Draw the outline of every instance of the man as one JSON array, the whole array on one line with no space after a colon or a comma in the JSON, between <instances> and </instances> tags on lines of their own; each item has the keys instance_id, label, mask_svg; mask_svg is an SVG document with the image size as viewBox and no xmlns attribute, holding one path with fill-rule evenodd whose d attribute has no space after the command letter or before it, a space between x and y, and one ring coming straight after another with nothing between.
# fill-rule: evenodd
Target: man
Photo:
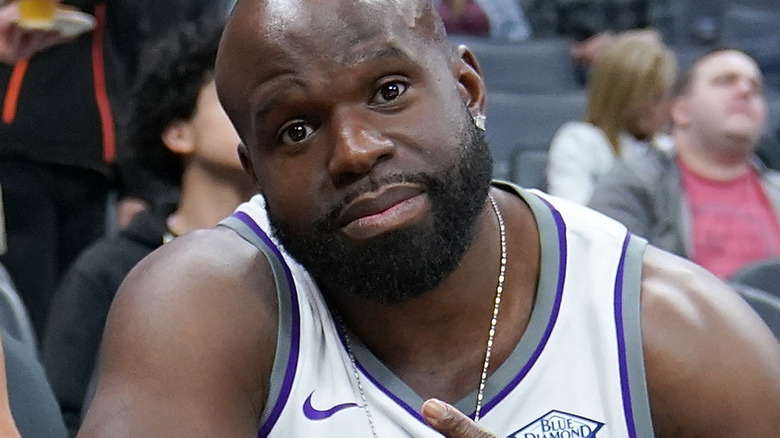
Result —
<instances>
[{"instance_id":1,"label":"man","mask_svg":"<svg viewBox=\"0 0 780 438\"><path fill-rule=\"evenodd\" d=\"M780 349L767 328L740 298L705 271L629 236L621 225L576 205L554 201L506 185L490 188L491 161L480 131L486 91L475 60L467 49L451 50L432 2L417 0L240 0L222 39L217 65L219 97L244 142L240 155L267 201L246 203L221 227L184 236L158 250L133 270L118 294L107 325L98 389L79 436L222 436L319 436L427 437L562 436L699 436L772 435L780 425ZM280 252L263 230L267 225L295 261Z\"/></svg>"},{"instance_id":2,"label":"man","mask_svg":"<svg viewBox=\"0 0 780 438\"><path fill-rule=\"evenodd\" d=\"M748 263L769 256L780 255L780 228L777 223L780 212L780 175L763 167L753 154L766 125L767 105L762 86L762 78L757 64L745 53L734 50L718 50L704 56L693 64L688 73L681 79L672 108L674 150L667 153L649 149L645 155L628 159L602 178L591 200L592 207L622 222L634 233L648 238L651 244L691 259L722 278L727 278Z\"/></svg>"},{"instance_id":3,"label":"man","mask_svg":"<svg viewBox=\"0 0 780 438\"><path fill-rule=\"evenodd\" d=\"M136 263L165 242L194 229L212 227L254 193L254 185L242 169L236 151L239 137L218 101L214 81L214 67L222 26L209 20L183 23L146 51L136 85L133 89L128 133L136 161L156 178L182 190L178 202L163 199L158 204L138 214L126 228L91 245L68 270L54 297L52 311L42 345L42 359L69 428L74 435L78 428L89 381L95 367L102 334L110 305L122 280Z\"/></svg>"}]
</instances>

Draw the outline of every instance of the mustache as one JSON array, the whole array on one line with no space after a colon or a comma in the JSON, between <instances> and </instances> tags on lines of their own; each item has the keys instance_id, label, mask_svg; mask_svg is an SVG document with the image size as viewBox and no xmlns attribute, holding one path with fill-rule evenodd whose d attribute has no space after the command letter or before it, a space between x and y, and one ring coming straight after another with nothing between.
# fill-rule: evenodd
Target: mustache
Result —
<instances>
[{"instance_id":1,"label":"mustache","mask_svg":"<svg viewBox=\"0 0 780 438\"><path fill-rule=\"evenodd\" d=\"M421 185L426 192L433 192L439 189L439 181L434 177L426 173L421 172L419 173L399 173L387 175L377 178L368 178L352 188L348 191L336 202L327 208L326 213L320 221L330 225L334 224L341 211L350 203L358 197L367 193L376 191L385 185L401 183L409 183Z\"/></svg>"}]
</instances>

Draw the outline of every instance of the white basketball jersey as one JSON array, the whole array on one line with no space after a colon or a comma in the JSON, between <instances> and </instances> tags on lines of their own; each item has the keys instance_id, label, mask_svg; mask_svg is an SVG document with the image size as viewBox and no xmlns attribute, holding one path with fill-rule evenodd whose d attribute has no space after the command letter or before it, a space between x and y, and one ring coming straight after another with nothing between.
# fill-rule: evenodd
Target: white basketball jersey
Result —
<instances>
[{"instance_id":1,"label":"white basketball jersey","mask_svg":"<svg viewBox=\"0 0 780 438\"><path fill-rule=\"evenodd\" d=\"M511 355L487 380L480 424L500 437L522 438L653 437L645 379L640 330L639 300L641 261L646 242L628 233L624 226L584 207L502 183L495 185L518 195L530 206L538 225L541 244L541 263L538 290L529 325ZM263 230L269 230L261 197L244 204L224 223L258 246L272 262L279 290L280 328L269 397L259 425L259 437L372 437L365 402L379 438L413 437L418 438L442 436L430 428L419 413L423 400L353 336L348 337L363 390L364 402L345 343L345 335L335 322L313 280L297 263L277 249L276 242ZM454 404L459 410L473 416L476 392Z\"/></svg>"}]
</instances>

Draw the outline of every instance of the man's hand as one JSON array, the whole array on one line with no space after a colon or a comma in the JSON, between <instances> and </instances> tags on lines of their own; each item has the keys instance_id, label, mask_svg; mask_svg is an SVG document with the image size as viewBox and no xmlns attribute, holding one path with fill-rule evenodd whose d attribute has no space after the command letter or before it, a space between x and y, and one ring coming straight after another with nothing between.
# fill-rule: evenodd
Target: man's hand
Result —
<instances>
[{"instance_id":1,"label":"man's hand","mask_svg":"<svg viewBox=\"0 0 780 438\"><path fill-rule=\"evenodd\" d=\"M7 64L12 65L22 59L28 58L41 51L52 46L64 43L69 41L73 38L63 36L58 31L42 30L26 30L19 27L16 23L18 16L18 8L16 2L4 4L0 9L0 62Z\"/></svg>"},{"instance_id":2,"label":"man's hand","mask_svg":"<svg viewBox=\"0 0 780 438\"><path fill-rule=\"evenodd\" d=\"M465 415L450 405L436 399L429 399L422 405L422 414L426 421L436 430L448 438L497 438L496 436L482 428L476 423Z\"/></svg>"}]
</instances>

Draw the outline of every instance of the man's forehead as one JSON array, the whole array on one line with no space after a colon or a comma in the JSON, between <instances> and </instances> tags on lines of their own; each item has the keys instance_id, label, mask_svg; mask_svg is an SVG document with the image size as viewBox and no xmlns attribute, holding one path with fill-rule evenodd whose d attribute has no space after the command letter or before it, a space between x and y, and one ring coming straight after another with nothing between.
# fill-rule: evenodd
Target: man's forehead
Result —
<instances>
[{"instance_id":1,"label":"man's forehead","mask_svg":"<svg viewBox=\"0 0 780 438\"><path fill-rule=\"evenodd\" d=\"M714 52L700 61L697 69L697 73L704 73L708 76L716 76L723 73L734 72L746 73L759 79L762 75L756 62L749 55L737 50L726 50L724 51Z\"/></svg>"},{"instance_id":2,"label":"man's forehead","mask_svg":"<svg viewBox=\"0 0 780 438\"><path fill-rule=\"evenodd\" d=\"M424 70L428 70L431 63L449 63L453 54L441 21L431 0L239 0L226 26L217 61L217 86L221 102L240 132L246 132L250 125L248 106L254 106L247 97L256 96L262 84L278 76L288 74L302 74L325 80L320 71L350 69L357 63L374 59L387 59L387 53L398 55L415 64L425 64Z\"/></svg>"},{"instance_id":3,"label":"man's forehead","mask_svg":"<svg viewBox=\"0 0 780 438\"><path fill-rule=\"evenodd\" d=\"M431 3L427 0L242 0L237 6L226 29L222 47L225 53L232 52L231 62L226 65L244 70L249 66L240 64L249 62L252 57L262 58L261 66L278 61L291 60L296 63L316 63L322 59L338 62L349 59L356 59L349 52L370 50L371 45L380 44L396 46L411 53L419 49L427 50L434 41L442 42L447 39L440 22Z\"/></svg>"},{"instance_id":4,"label":"man's forehead","mask_svg":"<svg viewBox=\"0 0 780 438\"><path fill-rule=\"evenodd\" d=\"M282 34L299 31L322 22L351 22L370 21L376 26L382 27L391 23L398 23L411 28L416 26L417 22L433 9L430 0L320 0L316 1L308 0L241 0L236 7L237 11L234 15L257 14L258 18L257 24L267 27L270 32Z\"/></svg>"}]
</instances>

